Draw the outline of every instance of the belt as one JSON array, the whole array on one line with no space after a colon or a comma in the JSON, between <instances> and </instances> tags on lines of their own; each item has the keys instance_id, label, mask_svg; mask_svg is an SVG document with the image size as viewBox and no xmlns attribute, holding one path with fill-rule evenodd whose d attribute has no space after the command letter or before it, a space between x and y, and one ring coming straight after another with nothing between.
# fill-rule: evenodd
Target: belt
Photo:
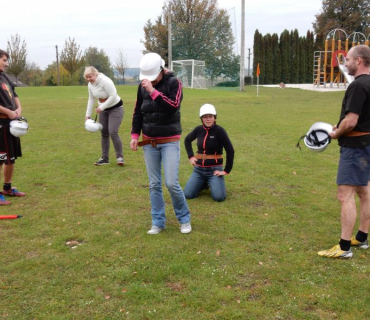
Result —
<instances>
[{"instance_id":1,"label":"belt","mask_svg":"<svg viewBox=\"0 0 370 320\"><path fill-rule=\"evenodd\" d=\"M103 102L107 101L108 98L102 99L100 98L98 99L100 103L105 103Z\"/></svg>"},{"instance_id":2,"label":"belt","mask_svg":"<svg viewBox=\"0 0 370 320\"><path fill-rule=\"evenodd\" d=\"M6 119L10 119L9 118L6 114L0 114L0 118Z\"/></svg>"},{"instance_id":3,"label":"belt","mask_svg":"<svg viewBox=\"0 0 370 320\"><path fill-rule=\"evenodd\" d=\"M203 154L197 154L195 155L196 159L206 160L211 159L221 159L224 157L220 154L211 155Z\"/></svg>"},{"instance_id":4,"label":"belt","mask_svg":"<svg viewBox=\"0 0 370 320\"><path fill-rule=\"evenodd\" d=\"M162 144L166 143L175 142L180 140L180 138L173 138L155 139L149 139L145 137L143 137L143 141L138 142L138 146L142 146L150 144L153 146L151 147L156 147L157 144Z\"/></svg>"},{"instance_id":5,"label":"belt","mask_svg":"<svg viewBox=\"0 0 370 320\"><path fill-rule=\"evenodd\" d=\"M370 132L365 132L355 131L351 131L343 136L348 137L356 137L360 136L369 135L370 133Z\"/></svg>"}]
</instances>

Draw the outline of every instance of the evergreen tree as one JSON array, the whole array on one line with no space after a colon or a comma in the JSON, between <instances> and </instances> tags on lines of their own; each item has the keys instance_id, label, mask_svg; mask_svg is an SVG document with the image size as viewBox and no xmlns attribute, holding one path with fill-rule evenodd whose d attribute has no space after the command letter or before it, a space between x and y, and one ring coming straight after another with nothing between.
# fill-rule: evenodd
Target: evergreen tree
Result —
<instances>
[{"instance_id":1,"label":"evergreen tree","mask_svg":"<svg viewBox=\"0 0 370 320\"><path fill-rule=\"evenodd\" d=\"M307 31L306 42L306 53L307 51L306 60L306 77L305 82L308 83L312 83L313 81L313 74L314 54L314 36L313 32Z\"/></svg>"},{"instance_id":2,"label":"evergreen tree","mask_svg":"<svg viewBox=\"0 0 370 320\"><path fill-rule=\"evenodd\" d=\"M273 56L272 43L272 39L271 34L267 33L264 37L264 47L265 57L264 70L265 68L264 77L264 84L272 84L273 78Z\"/></svg>"},{"instance_id":3,"label":"evergreen tree","mask_svg":"<svg viewBox=\"0 0 370 320\"><path fill-rule=\"evenodd\" d=\"M290 36L289 31L285 29L282 33L280 37L280 44L281 64L281 81L285 83L289 83L290 81L290 70L289 65L290 59L289 55L290 47Z\"/></svg>"},{"instance_id":4,"label":"evergreen tree","mask_svg":"<svg viewBox=\"0 0 370 320\"><path fill-rule=\"evenodd\" d=\"M299 81L299 65L300 61L299 52L299 36L297 28L293 31L291 31L290 38L291 38L291 42L289 55L290 59L289 66L290 64L290 83L298 83Z\"/></svg>"},{"instance_id":5,"label":"evergreen tree","mask_svg":"<svg viewBox=\"0 0 370 320\"><path fill-rule=\"evenodd\" d=\"M258 63L262 62L261 61L261 40L262 36L257 29L254 34L253 54L253 74L254 84L258 83L257 82L257 77L256 72Z\"/></svg>"},{"instance_id":6,"label":"evergreen tree","mask_svg":"<svg viewBox=\"0 0 370 320\"><path fill-rule=\"evenodd\" d=\"M279 45L279 38L278 36L275 32L272 36L272 43L271 48L272 52L273 68L273 77L272 82L273 84L277 84L281 82L281 57Z\"/></svg>"},{"instance_id":7,"label":"evergreen tree","mask_svg":"<svg viewBox=\"0 0 370 320\"><path fill-rule=\"evenodd\" d=\"M266 72L265 65L265 56L266 54L265 49L266 51L264 38L261 33L260 38L261 38L260 57L260 70L259 83L261 84L265 84L265 70Z\"/></svg>"},{"instance_id":8,"label":"evergreen tree","mask_svg":"<svg viewBox=\"0 0 370 320\"><path fill-rule=\"evenodd\" d=\"M300 37L299 40L299 56L300 60L299 67L299 76L298 83L306 83L307 63L307 54L308 54L306 50L307 40L305 37Z\"/></svg>"}]
</instances>

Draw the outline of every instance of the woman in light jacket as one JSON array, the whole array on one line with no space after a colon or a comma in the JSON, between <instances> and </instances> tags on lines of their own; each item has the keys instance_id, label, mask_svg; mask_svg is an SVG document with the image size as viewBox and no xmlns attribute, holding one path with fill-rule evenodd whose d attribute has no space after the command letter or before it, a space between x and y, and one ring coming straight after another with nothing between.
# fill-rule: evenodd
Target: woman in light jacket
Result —
<instances>
[{"instance_id":1,"label":"woman in light jacket","mask_svg":"<svg viewBox=\"0 0 370 320\"><path fill-rule=\"evenodd\" d=\"M96 68L90 66L85 68L84 76L88 82L88 87L89 97L87 106L86 117L85 119L90 119L95 101L98 100L98 106L95 110L99 115L99 121L102 126L101 137L102 154L101 157L94 165L99 166L109 164L109 156L110 142L109 138L113 139L112 140L116 155L117 164L123 166L124 164L122 142L118 133L122 120L124 114L123 103L119 96L112 80L103 74L98 72Z\"/></svg>"}]
</instances>

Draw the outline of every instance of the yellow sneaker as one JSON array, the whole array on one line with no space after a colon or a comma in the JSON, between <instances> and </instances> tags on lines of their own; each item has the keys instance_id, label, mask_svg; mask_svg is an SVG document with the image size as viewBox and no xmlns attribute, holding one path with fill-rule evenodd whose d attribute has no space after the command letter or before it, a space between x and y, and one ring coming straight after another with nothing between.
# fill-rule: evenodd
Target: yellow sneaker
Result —
<instances>
[{"instance_id":1,"label":"yellow sneaker","mask_svg":"<svg viewBox=\"0 0 370 320\"><path fill-rule=\"evenodd\" d=\"M354 236L352 236L351 241L351 246L356 246L362 249L368 249L369 247L368 240L366 240L363 242L359 242L359 241L355 239L357 238Z\"/></svg>"},{"instance_id":2,"label":"yellow sneaker","mask_svg":"<svg viewBox=\"0 0 370 320\"><path fill-rule=\"evenodd\" d=\"M332 258L343 258L347 259L352 258L353 254L351 250L351 248L349 251L345 251L341 250L340 245L338 244L336 245L330 249L321 251L318 252L319 257L320 256Z\"/></svg>"}]
</instances>

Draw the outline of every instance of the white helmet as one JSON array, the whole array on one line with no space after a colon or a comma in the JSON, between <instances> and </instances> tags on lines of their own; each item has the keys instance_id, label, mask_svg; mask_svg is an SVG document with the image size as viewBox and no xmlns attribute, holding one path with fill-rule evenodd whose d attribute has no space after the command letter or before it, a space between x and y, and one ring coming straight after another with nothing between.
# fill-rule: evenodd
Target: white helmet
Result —
<instances>
[{"instance_id":1,"label":"white helmet","mask_svg":"<svg viewBox=\"0 0 370 320\"><path fill-rule=\"evenodd\" d=\"M159 54L155 53L148 53L142 57L139 67L140 67L140 80L142 80L146 79L150 81L152 81L156 80L161 71L163 67L162 64L163 64L162 59Z\"/></svg>"},{"instance_id":2,"label":"white helmet","mask_svg":"<svg viewBox=\"0 0 370 320\"><path fill-rule=\"evenodd\" d=\"M87 119L85 122L85 129L90 132L96 132L103 129L102 124L98 123L95 121L91 119Z\"/></svg>"},{"instance_id":3,"label":"white helmet","mask_svg":"<svg viewBox=\"0 0 370 320\"><path fill-rule=\"evenodd\" d=\"M329 124L324 122L315 122L311 127L307 133L304 137L304 142L305 144L311 151L320 152L324 151L327 147L331 141L331 137L330 137L329 133L332 132L332 125Z\"/></svg>"},{"instance_id":4,"label":"white helmet","mask_svg":"<svg viewBox=\"0 0 370 320\"><path fill-rule=\"evenodd\" d=\"M29 126L26 119L22 117L23 118L15 119L17 120L12 120L9 125L10 125L10 132L13 136L18 137L20 137L26 134L28 130Z\"/></svg>"},{"instance_id":5,"label":"white helmet","mask_svg":"<svg viewBox=\"0 0 370 320\"><path fill-rule=\"evenodd\" d=\"M204 104L200 109L200 114L199 116L201 117L206 114L211 114L215 116L217 115L216 110L214 106L210 104Z\"/></svg>"}]
</instances>

